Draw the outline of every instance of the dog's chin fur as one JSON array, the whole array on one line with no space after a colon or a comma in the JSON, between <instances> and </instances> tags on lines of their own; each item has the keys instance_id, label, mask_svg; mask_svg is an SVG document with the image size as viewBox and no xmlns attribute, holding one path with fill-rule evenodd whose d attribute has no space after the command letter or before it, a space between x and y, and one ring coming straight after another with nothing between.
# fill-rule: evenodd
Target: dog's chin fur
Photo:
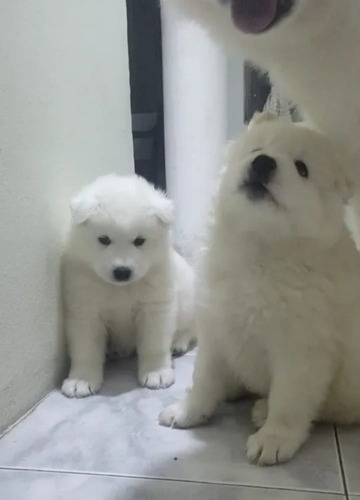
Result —
<instances>
[{"instance_id":1,"label":"dog's chin fur","mask_svg":"<svg viewBox=\"0 0 360 500\"><path fill-rule=\"evenodd\" d=\"M140 384L154 389L167 387L174 382L174 374L171 362L171 349L181 354L188 349L194 338L192 323L193 273L190 267L174 250L171 243L170 226L173 216L173 206L171 201L140 177L134 176L123 177L112 175L102 177L83 189L71 202L73 222L64 253L64 291L66 326L69 343L71 366L69 377L63 383L63 393L70 397L84 397L98 391L102 383L106 341L110 338L111 344L120 355L138 351L138 378ZM115 269L126 268L131 274L129 281L116 281ZM141 236L143 245L134 244Z\"/></svg>"},{"instance_id":2,"label":"dog's chin fur","mask_svg":"<svg viewBox=\"0 0 360 500\"><path fill-rule=\"evenodd\" d=\"M327 29L327 24L332 17L340 15L340 20L342 20L341 10L335 0L321 0L315 4L310 0L294 0L293 5L290 11L266 29L258 33L245 33L237 28L232 17L230 1L223 2L219 0L161 0L164 7L173 6L181 13L185 14L199 23L213 36L230 50L238 53L240 49L246 56L253 56L263 61L263 53L270 53L275 47L283 52L284 44L284 38L289 37L287 41L291 46L300 40L303 46L307 42L303 40L304 32L303 25L309 36L318 37Z\"/></svg>"},{"instance_id":3,"label":"dog's chin fur","mask_svg":"<svg viewBox=\"0 0 360 500\"><path fill-rule=\"evenodd\" d=\"M221 179L208 241L208 247L199 281L198 300L199 348L194 377L194 385L186 400L164 410L160 416L161 424L182 427L198 425L211 416L220 402L245 389L257 394L263 399L254 406L253 420L261 430L249 438L246 452L250 461L263 465L271 465L289 460L308 437L312 421L317 420L346 423L360 422L360 399L358 391L360 348L360 256L346 230L341 216L345 182L332 145L318 133L282 120L257 117L246 135L231 146L226 167ZM253 201L239 191L255 155L259 155L259 149L277 161L277 170L271 181L280 208L266 199ZM309 178L299 176L293 162L300 155L309 168Z\"/></svg>"}]
</instances>

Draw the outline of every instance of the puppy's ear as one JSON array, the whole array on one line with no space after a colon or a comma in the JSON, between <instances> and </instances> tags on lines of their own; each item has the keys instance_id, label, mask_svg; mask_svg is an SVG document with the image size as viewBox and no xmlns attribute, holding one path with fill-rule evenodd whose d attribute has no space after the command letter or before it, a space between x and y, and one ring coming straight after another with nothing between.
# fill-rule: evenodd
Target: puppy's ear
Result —
<instances>
[{"instance_id":1,"label":"puppy's ear","mask_svg":"<svg viewBox=\"0 0 360 500\"><path fill-rule=\"evenodd\" d=\"M153 212L159 219L163 224L168 225L172 224L174 220L174 205L173 201L167 198L163 193L157 192L156 195L153 206Z\"/></svg>"},{"instance_id":2,"label":"puppy's ear","mask_svg":"<svg viewBox=\"0 0 360 500\"><path fill-rule=\"evenodd\" d=\"M251 129L255 126L265 122L269 122L277 120L281 117L272 112L267 111L265 112L256 112L253 117L249 123L248 128Z\"/></svg>"},{"instance_id":3,"label":"puppy's ear","mask_svg":"<svg viewBox=\"0 0 360 500\"><path fill-rule=\"evenodd\" d=\"M70 202L70 206L73 222L77 225L81 224L88 220L90 216L94 213L98 206L98 202L93 196L88 193L83 192L72 198Z\"/></svg>"}]
</instances>

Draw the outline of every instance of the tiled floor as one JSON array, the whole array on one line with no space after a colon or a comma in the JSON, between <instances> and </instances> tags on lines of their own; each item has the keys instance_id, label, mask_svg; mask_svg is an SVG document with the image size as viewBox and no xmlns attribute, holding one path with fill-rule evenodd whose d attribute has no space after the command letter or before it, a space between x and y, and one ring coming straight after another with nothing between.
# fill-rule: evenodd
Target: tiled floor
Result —
<instances>
[{"instance_id":1,"label":"tiled floor","mask_svg":"<svg viewBox=\"0 0 360 500\"><path fill-rule=\"evenodd\" d=\"M0 440L0 499L9 500L202 500L332 500L345 498L346 490L360 500L360 430L338 429L338 441L331 426L318 427L302 450L291 463L280 467L260 468L247 463L244 451L247 437L254 430L250 422L250 403L244 402L224 406L210 426L191 431L170 430L159 426L157 422L158 413L166 405L183 396L186 388L190 385L194 356L190 355L176 361L177 383L169 390L156 392L137 388L134 361L123 362L121 368L113 366L108 371L105 385L100 395L83 400L68 400L58 392L53 393L30 415ZM340 443L341 458L337 451Z\"/></svg>"}]
</instances>

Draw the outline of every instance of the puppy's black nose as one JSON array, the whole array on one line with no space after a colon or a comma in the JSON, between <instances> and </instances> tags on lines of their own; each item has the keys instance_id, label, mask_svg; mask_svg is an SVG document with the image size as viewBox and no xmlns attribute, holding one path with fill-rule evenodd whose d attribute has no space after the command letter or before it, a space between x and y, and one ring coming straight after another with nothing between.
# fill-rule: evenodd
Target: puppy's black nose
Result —
<instances>
[{"instance_id":1,"label":"puppy's black nose","mask_svg":"<svg viewBox=\"0 0 360 500\"><path fill-rule=\"evenodd\" d=\"M273 176L277 167L276 161L272 157L265 155L260 155L254 159L251 165L249 172L249 182L252 183L256 182L265 185L269 183Z\"/></svg>"},{"instance_id":2,"label":"puppy's black nose","mask_svg":"<svg viewBox=\"0 0 360 500\"><path fill-rule=\"evenodd\" d=\"M118 281L122 282L127 281L130 279L132 272L130 268L126 267L116 267L113 271L113 275L116 281Z\"/></svg>"}]
</instances>

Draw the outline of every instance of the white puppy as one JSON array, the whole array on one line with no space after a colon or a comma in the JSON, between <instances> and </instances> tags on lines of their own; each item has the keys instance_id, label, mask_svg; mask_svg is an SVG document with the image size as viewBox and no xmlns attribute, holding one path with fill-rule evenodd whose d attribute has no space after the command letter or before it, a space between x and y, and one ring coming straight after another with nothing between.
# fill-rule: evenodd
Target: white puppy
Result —
<instances>
[{"instance_id":1,"label":"white puppy","mask_svg":"<svg viewBox=\"0 0 360 500\"><path fill-rule=\"evenodd\" d=\"M193 274L190 267L172 248L169 226L173 218L173 203L139 176L120 177L113 174L96 179L94 183L84 188L71 202L73 221L64 256L64 283L66 314L66 324L71 362L71 370L62 387L63 393L70 397L84 397L99 391L103 381L103 368L107 339L115 351L128 355L136 350L138 355L138 378L141 385L154 389L168 387L175 381L171 358L171 347L178 353L186 351L193 339L192 325Z\"/></svg>"},{"instance_id":2,"label":"white puppy","mask_svg":"<svg viewBox=\"0 0 360 500\"><path fill-rule=\"evenodd\" d=\"M360 107L359 86L360 64L360 34L359 30L360 8L360 0L162 0L163 4L175 5L206 28L214 38L218 40L231 50L240 53L269 73L272 80L286 96L293 100L313 123L334 141L341 140L348 150L356 155L355 167L360 168Z\"/></svg>"},{"instance_id":3,"label":"white puppy","mask_svg":"<svg viewBox=\"0 0 360 500\"><path fill-rule=\"evenodd\" d=\"M360 422L360 397L358 383L360 379L360 256L343 224L343 202L348 190L341 165L332 150L330 142L318 133L269 114L255 118L247 134L231 146L227 165L218 193L198 295L199 347L195 367L193 388L185 400L164 410L160 416L160 424L185 428L203 423L212 415L220 402L245 389L262 396L253 410L253 421L261 429L249 439L246 452L250 461L270 465L290 459L307 438L313 420L325 420L343 423Z\"/></svg>"}]
</instances>

